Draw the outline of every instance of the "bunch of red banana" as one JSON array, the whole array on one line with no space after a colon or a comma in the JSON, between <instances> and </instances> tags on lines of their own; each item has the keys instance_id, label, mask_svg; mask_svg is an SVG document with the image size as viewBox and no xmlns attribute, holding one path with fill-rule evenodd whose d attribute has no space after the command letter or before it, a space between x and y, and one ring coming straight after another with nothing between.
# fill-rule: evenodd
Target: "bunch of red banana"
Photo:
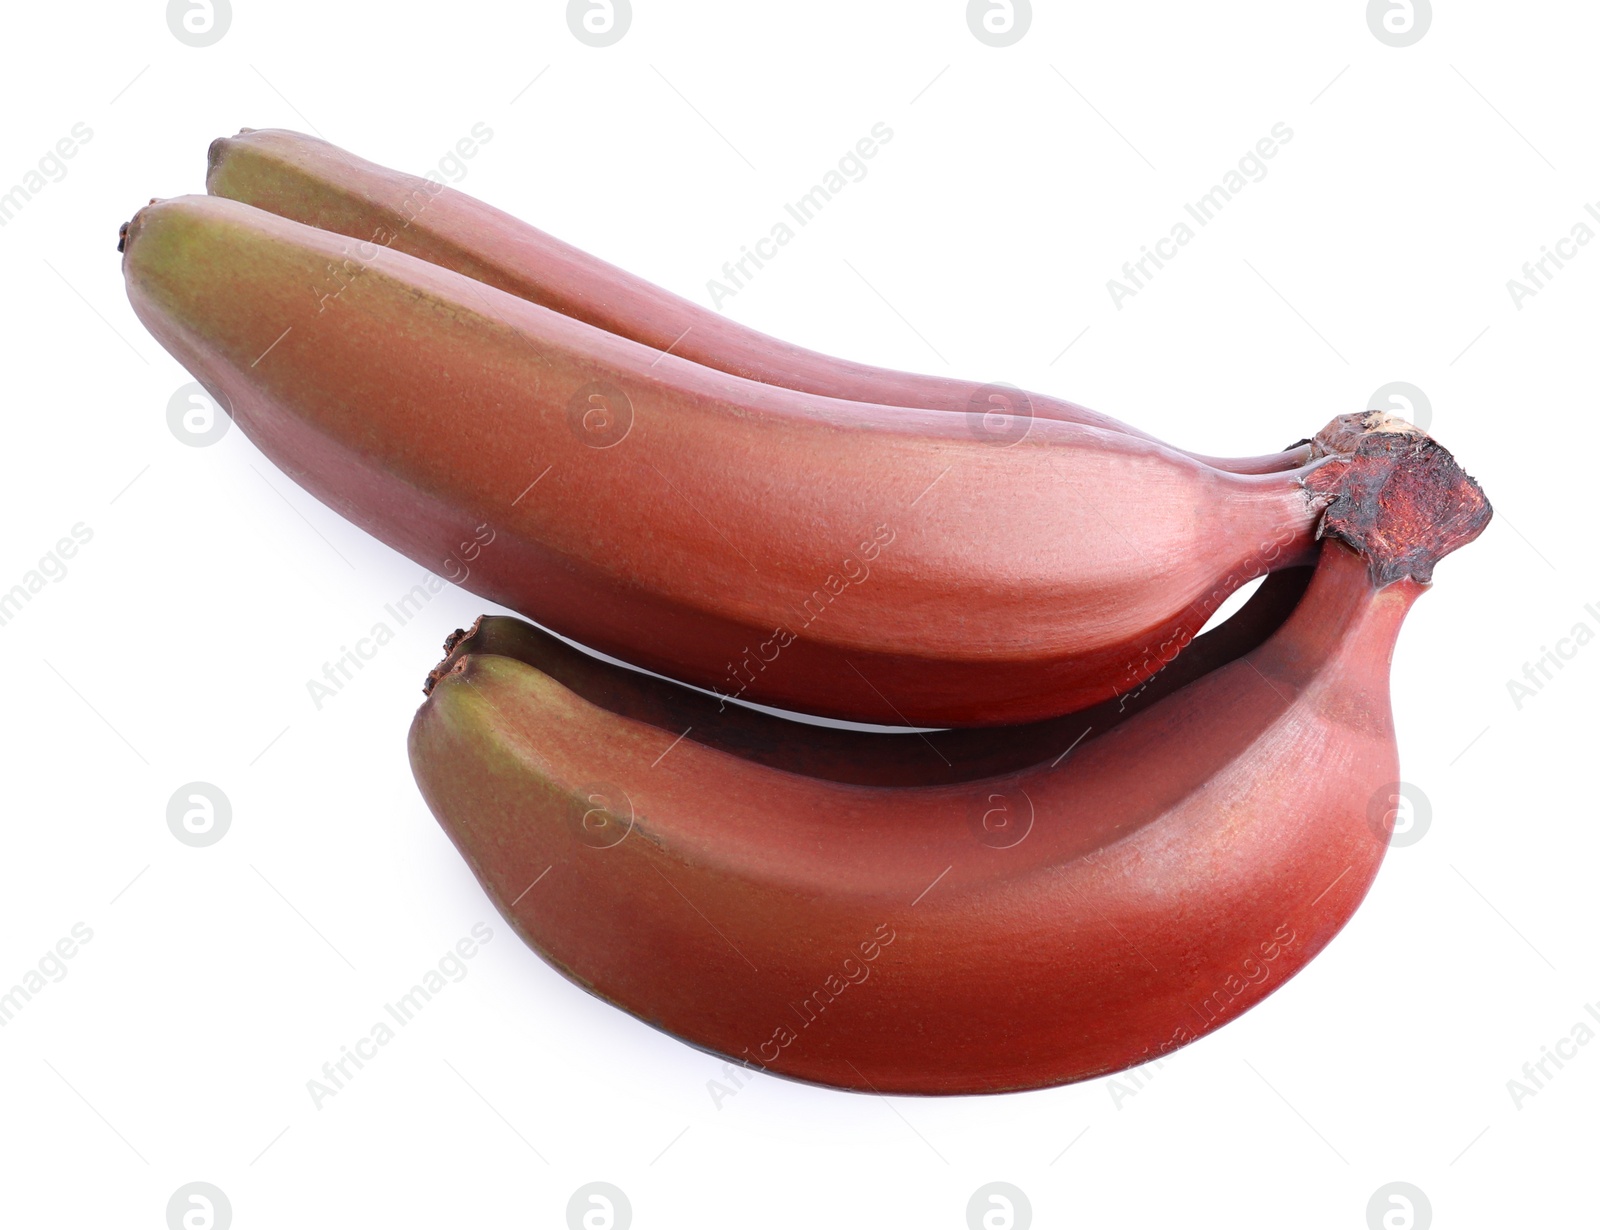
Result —
<instances>
[{"instance_id":1,"label":"bunch of red banana","mask_svg":"<svg viewBox=\"0 0 1600 1230\"><path fill-rule=\"evenodd\" d=\"M1398 769L1387 697L1388 661L1402 618L1440 558L1480 533L1491 513L1476 484L1426 435L1384 415L1347 415L1285 454L1226 462L1181 452L1083 408L1014 389L891 372L830 358L745 330L442 186L386 170L294 133L252 132L213 145L207 196L152 202L123 229L124 267L135 311L272 459L323 501L421 563L582 643L721 696L608 665L521 621L493 616L451 639L411 731L412 764L425 798L502 911L537 950L580 985L693 1044L775 1072L855 1089L936 1094L1041 1087L1145 1062L1239 1014L1308 961L1347 920L1376 874ZM730 696L832 717L963 730L881 734L826 728L727 704ZM1195 636L1229 594L1262 572L1275 572L1232 620Z\"/></svg>"}]
</instances>

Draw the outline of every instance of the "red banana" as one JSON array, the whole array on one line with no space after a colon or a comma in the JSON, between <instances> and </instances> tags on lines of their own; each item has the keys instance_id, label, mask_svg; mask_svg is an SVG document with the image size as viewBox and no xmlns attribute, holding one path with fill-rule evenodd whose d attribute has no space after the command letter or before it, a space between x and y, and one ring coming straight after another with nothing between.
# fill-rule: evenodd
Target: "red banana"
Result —
<instances>
[{"instance_id":1,"label":"red banana","mask_svg":"<svg viewBox=\"0 0 1600 1230\"><path fill-rule=\"evenodd\" d=\"M207 387L262 450L313 494L412 558L589 646L703 687L821 715L922 726L1010 724L1081 709L1139 685L1189 641L1226 596L1254 574L1305 560L1358 428L1299 470L1266 476L1224 473L1148 440L1073 423L1040 420L1009 446L974 436L955 415L842 401L744 380L638 344L413 257L325 232L217 196L153 202L123 228L129 299L146 327Z\"/></svg>"},{"instance_id":2,"label":"red banana","mask_svg":"<svg viewBox=\"0 0 1600 1230\"><path fill-rule=\"evenodd\" d=\"M1147 434L1075 404L1013 388L889 370L824 355L765 335L621 270L442 183L381 167L316 138L287 130L242 130L236 137L216 139L210 147L206 190L319 228L408 253L608 331L719 370L777 386L853 401L968 413L978 431L995 411L1088 424L1147 438ZM1245 458L1197 458L1242 474L1293 469L1310 458L1304 442L1281 453Z\"/></svg>"}]
</instances>

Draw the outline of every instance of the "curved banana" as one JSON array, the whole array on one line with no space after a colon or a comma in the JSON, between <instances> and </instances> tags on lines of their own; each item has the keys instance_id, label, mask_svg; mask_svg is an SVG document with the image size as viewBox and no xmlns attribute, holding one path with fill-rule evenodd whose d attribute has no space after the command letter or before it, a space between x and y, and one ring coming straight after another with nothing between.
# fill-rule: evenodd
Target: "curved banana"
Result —
<instances>
[{"instance_id":1,"label":"curved banana","mask_svg":"<svg viewBox=\"0 0 1600 1230\"><path fill-rule=\"evenodd\" d=\"M440 183L379 166L314 137L285 130L244 130L234 137L214 140L209 150L207 190L316 227L408 253L608 331L722 371L774 385L836 398L887 405L962 412L979 421L999 410L1101 427L1149 439L1149 435L1096 412L1065 401L1002 386L894 371L824 355L760 333L606 263L476 199ZM1310 458L1305 444L1275 454L1245 458L1196 458L1218 467L1242 473L1264 473L1294 468Z\"/></svg>"},{"instance_id":2,"label":"curved banana","mask_svg":"<svg viewBox=\"0 0 1600 1230\"><path fill-rule=\"evenodd\" d=\"M511 657L459 656L436 681L410 732L410 760L423 795L502 913L537 951L580 986L693 1045L785 1076L874 1093L972 1093L1051 1086L1147 1062L1224 1024L1281 985L1330 941L1366 894L1387 845L1385 819L1399 772L1388 697L1388 664L1403 618L1431 575L1433 561L1479 534L1491 514L1479 490L1441 451L1411 434L1361 447L1410 455L1406 477L1369 470L1364 499L1337 499L1312 584L1286 624L1263 645L1149 707L1063 761L977 782L893 788L844 785L763 766L600 708Z\"/></svg>"},{"instance_id":3,"label":"curved banana","mask_svg":"<svg viewBox=\"0 0 1600 1230\"><path fill-rule=\"evenodd\" d=\"M862 731L800 722L718 699L677 683L606 662L516 617L484 615L468 630L459 629L445 641L446 657L428 677L425 692L465 656L504 656L525 663L581 698L607 711L762 765L825 780L874 786L929 785L972 780L1021 770L1045 760L1057 760L1186 684L1258 647L1284 623L1309 582L1312 568L1300 566L1269 575L1236 614L1201 635L1185 651L1138 688L1111 701L1065 716L1017 726L935 730L926 732Z\"/></svg>"},{"instance_id":4,"label":"curved banana","mask_svg":"<svg viewBox=\"0 0 1600 1230\"><path fill-rule=\"evenodd\" d=\"M744 380L640 345L415 258L334 235L220 197L190 197L152 203L124 227L124 273L131 302L146 327L209 389L265 454L324 502L424 565L597 650L721 693L829 717L941 727L1020 722L1080 709L1136 687L1192 639L1218 605L1250 576L1305 560L1359 428L1332 432L1338 451L1280 475L1227 474L1147 440L1072 423L1013 419L1020 435L1004 445L953 415L840 401Z\"/></svg>"}]
</instances>

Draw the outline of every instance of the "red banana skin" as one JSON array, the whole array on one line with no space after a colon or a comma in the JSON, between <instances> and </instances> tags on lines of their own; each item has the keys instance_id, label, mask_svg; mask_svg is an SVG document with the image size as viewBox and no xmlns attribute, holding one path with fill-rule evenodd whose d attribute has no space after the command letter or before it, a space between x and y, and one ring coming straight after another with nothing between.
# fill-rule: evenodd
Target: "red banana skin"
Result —
<instances>
[{"instance_id":1,"label":"red banana skin","mask_svg":"<svg viewBox=\"0 0 1600 1230\"><path fill-rule=\"evenodd\" d=\"M1149 1062L1229 1021L1278 987L1332 940L1369 889L1387 844L1379 818L1399 773L1387 693L1389 657L1403 617L1422 587L1408 579L1375 589L1360 556L1330 541L1304 602L1268 644L1161 701L1052 767L967 785L873 789L799 778L684 740L594 707L512 658L467 655L438 682L411 729L410 757L423 796L504 916L541 955L580 986L692 1045L781 1075L851 1090L903 1094L969 1094L1054 1086ZM1026 838L1006 849L983 845L974 818L1027 799L1036 818ZM589 845L585 828L626 833L614 846Z\"/></svg>"},{"instance_id":2,"label":"red banana skin","mask_svg":"<svg viewBox=\"0 0 1600 1230\"><path fill-rule=\"evenodd\" d=\"M828 399L744 380L645 347L399 252L364 245L219 197L191 197L151 203L123 229L129 299L148 330L210 390L263 452L317 498L421 564L594 649L699 686L788 709L890 725L963 726L1027 722L1087 707L1135 687L1190 640L1225 597L1252 575L1305 561L1343 457L1325 456L1292 473L1226 474L1150 441L1071 423L1033 420L1024 439L1005 447L975 436L959 416ZM631 400L631 429L609 447L593 447L573 407L595 381Z\"/></svg>"},{"instance_id":3,"label":"red banana skin","mask_svg":"<svg viewBox=\"0 0 1600 1230\"><path fill-rule=\"evenodd\" d=\"M483 615L470 630L458 630L445 642L446 657L430 675L425 692L467 655L509 657L531 666L583 700L609 712L762 765L829 781L874 786L934 785L1006 774L1065 756L1183 686L1257 648L1285 622L1308 585L1313 569L1304 566L1270 574L1242 608L1220 625L1203 633L1179 656L1132 692L1078 713L1019 726L936 730L916 733L850 730L803 723L724 701L682 685L599 659L524 621L508 616Z\"/></svg>"},{"instance_id":4,"label":"red banana skin","mask_svg":"<svg viewBox=\"0 0 1600 1230\"><path fill-rule=\"evenodd\" d=\"M990 411L989 394L1002 399L1002 409L1108 429L1148 439L1152 437L1105 415L1059 399L958 380L889 370L821 354L761 333L623 271L453 188L364 160L322 140L289 130L244 130L236 137L216 139L209 150L207 192L237 200L312 226L404 252L637 342L752 380L829 397L894 406L973 413L976 394L980 413ZM1213 458L1189 453L1205 463L1243 474L1292 470L1311 458L1304 444L1278 453L1248 458Z\"/></svg>"}]
</instances>

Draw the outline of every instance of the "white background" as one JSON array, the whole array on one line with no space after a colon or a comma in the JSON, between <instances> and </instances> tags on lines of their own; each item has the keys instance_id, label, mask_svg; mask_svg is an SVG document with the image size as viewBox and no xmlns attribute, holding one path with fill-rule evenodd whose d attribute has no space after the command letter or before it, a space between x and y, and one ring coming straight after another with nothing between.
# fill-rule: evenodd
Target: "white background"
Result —
<instances>
[{"instance_id":1,"label":"white background","mask_svg":"<svg viewBox=\"0 0 1600 1230\"><path fill-rule=\"evenodd\" d=\"M1518 307L1506 285L1600 201L1592 70L1600 10L1582 3L1442 5L1423 39L1399 50L1373 36L1362 3L1041 4L1021 41L997 50L973 37L960 3L673 4L639 0L625 38L596 50L569 33L562 4L235 2L230 30L212 47L184 46L148 2L9 9L0 190L21 180L80 121L93 139L0 229L8 403L0 590L20 582L77 522L93 537L5 626L5 844L0 866L0 990L83 922L94 936L0 1032L0 1200L12 1225L161 1227L170 1195L193 1180L225 1191L237 1226L565 1226L568 1196L591 1179L621 1187L639 1227L962 1226L975 1189L1001 1179L1027 1193L1036 1226L1366 1227L1371 1195L1396 1179L1423 1190L1439 1227L1591 1225L1600 1045L1589 1045L1519 1108L1506 1085L1597 1004L1594 646L1518 706L1507 683L1579 622L1600 630L1591 524L1597 243ZM939 1100L858 1097L757 1075L720 1103L708 1089L723 1067L573 988L510 935L421 802L406 764L404 735L442 637L484 604L449 588L320 711L306 685L424 574L293 488L237 431L198 449L168 430L166 404L189 377L136 323L122 290L115 230L147 198L202 191L207 143L242 126L309 129L383 164L425 173L479 121L494 132L458 186L691 299L879 120L895 133L870 168L722 309L733 318L830 353L1059 393L1214 455L1275 450L1402 379L1429 395L1432 430L1482 482L1498 513L1482 540L1445 562L1400 639L1392 685L1405 774L1432 802L1431 827L1389 858L1358 917L1303 974L1242 1019L1172 1057L1129 1096L1105 1080L1033 1094ZM468 970L336 1097L315 1108L305 1084L479 921L495 933ZM1280 121L1294 139L1143 292L1115 307L1105 285ZM167 829L168 798L197 779L226 792L233 823L217 845L191 849Z\"/></svg>"}]
</instances>

